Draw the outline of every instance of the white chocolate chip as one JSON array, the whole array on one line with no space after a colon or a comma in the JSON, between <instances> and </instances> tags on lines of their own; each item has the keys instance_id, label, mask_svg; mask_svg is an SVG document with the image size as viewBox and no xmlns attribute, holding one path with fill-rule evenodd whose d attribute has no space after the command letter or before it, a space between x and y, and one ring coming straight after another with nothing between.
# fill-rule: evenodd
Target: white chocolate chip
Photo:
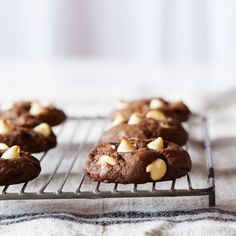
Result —
<instances>
[{"instance_id":1,"label":"white chocolate chip","mask_svg":"<svg viewBox=\"0 0 236 236\"><path fill-rule=\"evenodd\" d=\"M147 144L147 146L148 148L153 150L160 151L164 149L164 142L162 138L160 137L158 137L158 138Z\"/></svg>"},{"instance_id":2,"label":"white chocolate chip","mask_svg":"<svg viewBox=\"0 0 236 236\"><path fill-rule=\"evenodd\" d=\"M7 102L3 102L1 105L1 109L2 111L6 111L12 109L14 105L14 102L10 101L5 101Z\"/></svg>"},{"instance_id":3,"label":"white chocolate chip","mask_svg":"<svg viewBox=\"0 0 236 236\"><path fill-rule=\"evenodd\" d=\"M119 112L112 123L112 126L116 126L126 121L125 117L121 114Z\"/></svg>"},{"instance_id":4,"label":"white chocolate chip","mask_svg":"<svg viewBox=\"0 0 236 236\"><path fill-rule=\"evenodd\" d=\"M47 109L38 102L32 102L31 105L31 107L29 111L29 114L33 116L39 116L37 115L45 114L47 111Z\"/></svg>"},{"instance_id":5,"label":"white chocolate chip","mask_svg":"<svg viewBox=\"0 0 236 236\"><path fill-rule=\"evenodd\" d=\"M146 118L150 118L156 120L161 121L166 119L166 117L161 111L155 110L151 110L146 114Z\"/></svg>"},{"instance_id":6,"label":"white chocolate chip","mask_svg":"<svg viewBox=\"0 0 236 236\"><path fill-rule=\"evenodd\" d=\"M131 125L137 125L142 123L143 122L142 118L141 118L139 113L137 112L136 112L132 114L129 119L128 124Z\"/></svg>"},{"instance_id":7,"label":"white chocolate chip","mask_svg":"<svg viewBox=\"0 0 236 236\"><path fill-rule=\"evenodd\" d=\"M0 121L0 134L3 135L10 133L12 131L12 127L9 121L2 119Z\"/></svg>"},{"instance_id":8,"label":"white chocolate chip","mask_svg":"<svg viewBox=\"0 0 236 236\"><path fill-rule=\"evenodd\" d=\"M165 175L167 168L165 161L164 161L161 159L157 159L154 161L146 167L146 172L150 172L151 178L151 179L155 181L159 180Z\"/></svg>"},{"instance_id":9,"label":"white chocolate chip","mask_svg":"<svg viewBox=\"0 0 236 236\"><path fill-rule=\"evenodd\" d=\"M42 101L44 102L40 102L40 105L45 108L51 108L55 107L53 103L46 101Z\"/></svg>"},{"instance_id":10,"label":"white chocolate chip","mask_svg":"<svg viewBox=\"0 0 236 236\"><path fill-rule=\"evenodd\" d=\"M115 158L107 155L103 155L99 157L98 164L102 165L107 163L108 164L113 166L117 164L117 162Z\"/></svg>"},{"instance_id":11,"label":"white chocolate chip","mask_svg":"<svg viewBox=\"0 0 236 236\"><path fill-rule=\"evenodd\" d=\"M9 148L5 143L0 143L0 150L6 149L10 149Z\"/></svg>"},{"instance_id":12,"label":"white chocolate chip","mask_svg":"<svg viewBox=\"0 0 236 236\"><path fill-rule=\"evenodd\" d=\"M111 145L111 148L114 150L116 150L116 146L115 145Z\"/></svg>"},{"instance_id":13,"label":"white chocolate chip","mask_svg":"<svg viewBox=\"0 0 236 236\"><path fill-rule=\"evenodd\" d=\"M20 147L16 145L14 146L13 146L6 150L1 157L1 158L6 159L19 158L20 156Z\"/></svg>"},{"instance_id":14,"label":"white chocolate chip","mask_svg":"<svg viewBox=\"0 0 236 236\"><path fill-rule=\"evenodd\" d=\"M117 152L131 152L135 150L136 149L132 144L127 138L123 137L121 140L121 142L118 147L117 150Z\"/></svg>"},{"instance_id":15,"label":"white chocolate chip","mask_svg":"<svg viewBox=\"0 0 236 236\"><path fill-rule=\"evenodd\" d=\"M163 101L162 101L159 99L155 98L150 101L150 105L149 105L151 109L155 109L153 110L157 109L162 108L164 105Z\"/></svg>"},{"instance_id":16,"label":"white chocolate chip","mask_svg":"<svg viewBox=\"0 0 236 236\"><path fill-rule=\"evenodd\" d=\"M173 126L167 123L160 123L160 126L163 128L169 129L174 127Z\"/></svg>"},{"instance_id":17,"label":"white chocolate chip","mask_svg":"<svg viewBox=\"0 0 236 236\"><path fill-rule=\"evenodd\" d=\"M126 101L122 99L118 99L116 102L116 108L120 110L120 109L124 109L128 107L129 105L130 104Z\"/></svg>"},{"instance_id":18,"label":"white chocolate chip","mask_svg":"<svg viewBox=\"0 0 236 236\"><path fill-rule=\"evenodd\" d=\"M46 123L42 123L37 126L32 129L37 133L41 134L46 137L48 137L51 133L51 127Z\"/></svg>"}]
</instances>

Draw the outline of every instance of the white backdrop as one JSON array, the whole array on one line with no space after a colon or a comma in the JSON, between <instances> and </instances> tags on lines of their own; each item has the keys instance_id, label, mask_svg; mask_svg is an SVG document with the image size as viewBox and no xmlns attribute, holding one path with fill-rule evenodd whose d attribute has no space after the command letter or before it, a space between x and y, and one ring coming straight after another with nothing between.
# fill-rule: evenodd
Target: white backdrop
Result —
<instances>
[{"instance_id":1,"label":"white backdrop","mask_svg":"<svg viewBox=\"0 0 236 236\"><path fill-rule=\"evenodd\" d=\"M174 63L191 62L195 63L204 62L236 62L236 0L98 0L33 0L0 0L0 58L4 60L9 59L62 58L66 57L83 56L118 58L129 60L150 61L161 63L169 62Z\"/></svg>"}]
</instances>

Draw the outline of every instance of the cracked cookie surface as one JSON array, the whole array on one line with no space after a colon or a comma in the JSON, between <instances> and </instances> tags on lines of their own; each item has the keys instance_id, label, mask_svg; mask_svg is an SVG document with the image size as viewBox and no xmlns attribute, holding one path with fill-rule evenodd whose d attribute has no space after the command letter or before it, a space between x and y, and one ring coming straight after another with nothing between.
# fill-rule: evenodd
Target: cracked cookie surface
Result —
<instances>
[{"instance_id":1,"label":"cracked cookie surface","mask_svg":"<svg viewBox=\"0 0 236 236\"><path fill-rule=\"evenodd\" d=\"M143 99L129 101L125 101L125 100L118 101L117 107L118 108L111 112L110 117L113 121L117 115L117 114L121 114L127 121L134 112L138 112L142 115L145 116L147 115L149 111L159 111L159 113L160 117L162 113L162 115L161 119L170 118L177 121L181 122L186 121L189 119L191 113L189 109L182 101L174 102L169 102L161 98L159 98L153 97L155 98Z\"/></svg>"},{"instance_id":2,"label":"cracked cookie surface","mask_svg":"<svg viewBox=\"0 0 236 236\"><path fill-rule=\"evenodd\" d=\"M148 182L165 181L179 178L187 174L191 169L191 160L188 152L176 144L165 141L160 137L156 139L141 140L139 139L130 139L124 138L119 142L107 142L99 144L90 151L85 168L85 172L92 180L110 183L120 183L125 184L134 183L139 184Z\"/></svg>"},{"instance_id":3,"label":"cracked cookie surface","mask_svg":"<svg viewBox=\"0 0 236 236\"><path fill-rule=\"evenodd\" d=\"M55 135L51 129L51 127L45 123L40 124L37 126L33 128L18 126L14 124L13 124L8 120L0 120L0 143L4 143L9 146L19 145L21 147L22 151L33 153L43 152L55 147L57 144L56 136Z\"/></svg>"},{"instance_id":4,"label":"cracked cookie surface","mask_svg":"<svg viewBox=\"0 0 236 236\"><path fill-rule=\"evenodd\" d=\"M6 150L1 149L0 152L0 184L1 186L22 183L30 181L37 177L40 173L41 169L39 161L29 153L27 152L19 151L19 153L14 153L18 155L13 157L13 153L9 154L9 150L4 149ZM16 148L16 145L14 148L14 146L10 149ZM8 155L6 155L7 153L6 152L8 151Z\"/></svg>"},{"instance_id":5,"label":"cracked cookie surface","mask_svg":"<svg viewBox=\"0 0 236 236\"><path fill-rule=\"evenodd\" d=\"M128 138L132 138L147 139L153 138L161 136L164 140L175 143L182 146L187 142L188 138L188 134L183 127L179 122L175 122L171 120L158 121L158 120L143 118L140 117L134 113L128 121L121 121L121 123L116 125L105 132L102 137L102 142L119 142L120 138L124 136Z\"/></svg>"},{"instance_id":6,"label":"cracked cookie surface","mask_svg":"<svg viewBox=\"0 0 236 236\"><path fill-rule=\"evenodd\" d=\"M55 126L60 124L66 120L66 116L64 112L53 105L49 103L41 103L37 101L21 101L23 102L18 102L6 103L2 104L0 112L0 117L4 119L8 119L15 123L16 124L22 126L33 127L39 124L44 122L49 124L51 126Z\"/></svg>"}]
</instances>

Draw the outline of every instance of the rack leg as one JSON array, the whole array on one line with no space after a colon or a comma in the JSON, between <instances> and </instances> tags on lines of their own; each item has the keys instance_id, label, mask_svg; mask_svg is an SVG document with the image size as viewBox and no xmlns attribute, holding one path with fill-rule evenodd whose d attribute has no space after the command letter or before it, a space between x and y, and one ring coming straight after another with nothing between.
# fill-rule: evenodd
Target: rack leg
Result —
<instances>
[{"instance_id":1,"label":"rack leg","mask_svg":"<svg viewBox=\"0 0 236 236\"><path fill-rule=\"evenodd\" d=\"M214 207L216 203L215 198L215 190L212 190L209 195L209 207Z\"/></svg>"}]
</instances>

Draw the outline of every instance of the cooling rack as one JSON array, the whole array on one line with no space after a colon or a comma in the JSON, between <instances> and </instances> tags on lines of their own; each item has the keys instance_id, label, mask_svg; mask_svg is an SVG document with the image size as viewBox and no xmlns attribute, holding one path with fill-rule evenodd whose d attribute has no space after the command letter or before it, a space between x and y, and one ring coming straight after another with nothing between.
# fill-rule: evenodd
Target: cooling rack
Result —
<instances>
[{"instance_id":1,"label":"cooling rack","mask_svg":"<svg viewBox=\"0 0 236 236\"><path fill-rule=\"evenodd\" d=\"M6 186L0 188L0 200L15 200L38 199L68 199L83 198L88 199L107 198L144 197L181 197L186 196L190 197L207 196L209 200L209 206L215 206L215 190L214 171L212 159L210 140L208 135L207 122L207 118L194 114L191 118L185 125L187 130L190 131L190 140L185 147L189 152L192 158L193 166L191 172L186 176L176 180L164 182L141 184L130 184L126 185L118 184L109 184L90 181L83 173L83 167L89 150L98 142L104 130L108 128L109 122L107 118L98 116L94 117L72 117L60 126L55 128L55 132L58 138L58 146L50 151L35 155L41 161L42 171L38 178L30 182L22 184Z\"/></svg>"}]
</instances>

